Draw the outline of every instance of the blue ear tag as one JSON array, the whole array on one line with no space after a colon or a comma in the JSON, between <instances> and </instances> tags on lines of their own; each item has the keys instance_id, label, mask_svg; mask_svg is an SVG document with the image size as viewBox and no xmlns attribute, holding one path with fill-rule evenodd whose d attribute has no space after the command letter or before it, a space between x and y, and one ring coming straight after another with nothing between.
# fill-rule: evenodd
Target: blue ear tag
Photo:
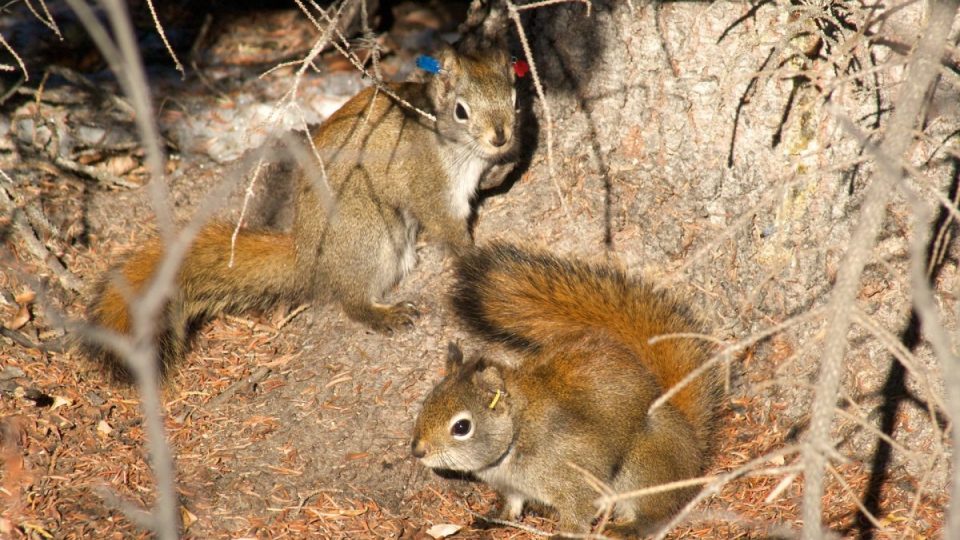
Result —
<instances>
[{"instance_id":1,"label":"blue ear tag","mask_svg":"<svg viewBox=\"0 0 960 540\"><path fill-rule=\"evenodd\" d=\"M433 74L437 74L441 72L441 68L439 60L429 55L418 55L415 61L418 68Z\"/></svg>"}]
</instances>

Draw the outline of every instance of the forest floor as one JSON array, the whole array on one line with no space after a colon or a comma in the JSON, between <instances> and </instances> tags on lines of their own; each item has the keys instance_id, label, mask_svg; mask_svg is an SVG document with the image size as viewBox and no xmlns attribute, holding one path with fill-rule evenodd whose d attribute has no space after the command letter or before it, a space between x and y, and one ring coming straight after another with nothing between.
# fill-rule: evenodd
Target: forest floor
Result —
<instances>
[{"instance_id":1,"label":"forest floor","mask_svg":"<svg viewBox=\"0 0 960 540\"><path fill-rule=\"evenodd\" d=\"M496 496L484 485L436 477L409 456L409 436L421 400L442 374L446 342L456 340L472 351L479 346L453 321L442 293L450 280L449 259L439 247L426 244L419 249L419 265L391 296L414 300L422 314L414 328L391 336L378 335L347 319L336 305L286 306L278 312L217 318L200 330L188 357L164 385L165 425L175 458L182 515L187 538L426 538L430 526L447 523L465 526L456 538L530 538L530 533L510 528L479 530L469 524L496 508ZM3 103L0 125L0 170L13 171L21 189L19 206L39 205L61 236L43 239L70 273L82 280L84 293L74 292L14 234L1 239L8 250L0 278L0 321L38 343L58 336L51 307L73 318L82 318L90 285L153 230L140 146L124 143L132 124L109 120L119 114L111 98L120 92L108 77L93 77L91 86L53 74L42 92L20 92ZM51 352L28 348L3 338L0 349L0 538L118 538L150 536L122 515L103 495L107 491L147 507L153 502L154 490L137 392L116 384L77 351ZM188 219L219 179L236 174L241 154L264 143L270 133L251 128L269 117L269 106L287 93L295 67L280 69L263 78L256 77L275 63L310 50L312 25L292 10L224 17L197 74L183 81L165 69L150 69L160 128L168 140L170 196L178 219ZM603 247L594 228L572 238L557 223L603 212L575 166L560 160L565 177L558 185L548 174L543 151L538 151L526 172L509 191L482 200L476 233L478 243L509 236L518 218L541 225L523 240L544 246L577 244L580 255ZM765 342L762 357L752 347L737 358L710 474L720 475L791 442L794 435L779 416L786 405L771 395L743 391L775 377L778 365L798 346L787 337ZM800 481L783 482L780 476L753 475L733 480L671 535L676 538L756 538L790 534L799 524ZM23 153L26 120L39 116L78 139L86 128L119 132L117 143L72 157L124 181L119 186L68 173L48 155ZM913 539L939 536L945 496L936 492L918 498L914 478L892 476L882 494L886 528ZM298 91L309 122L317 123L365 83L333 52L322 57L322 73L307 72ZM856 497L864 490L870 471L854 463L838 465L824 501L828 526L849 535L857 519ZM383 63L387 77L403 77L409 72L413 57L397 45L419 40L412 21L444 31L456 25L443 15L428 10L400 16L386 37L394 51ZM237 217L243 196L241 185L223 205L221 215ZM551 517L526 516L523 524L551 532ZM644 226L655 231L672 216L653 211ZM271 204L255 200L255 217ZM556 197L576 202L561 209ZM625 195L617 204L632 205Z\"/></svg>"}]
</instances>

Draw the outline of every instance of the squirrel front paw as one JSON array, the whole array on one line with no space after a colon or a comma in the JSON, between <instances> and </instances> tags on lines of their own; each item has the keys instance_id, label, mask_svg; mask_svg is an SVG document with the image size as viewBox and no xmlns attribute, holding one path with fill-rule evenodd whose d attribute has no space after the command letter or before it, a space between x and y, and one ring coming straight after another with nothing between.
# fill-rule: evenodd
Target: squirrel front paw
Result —
<instances>
[{"instance_id":1,"label":"squirrel front paw","mask_svg":"<svg viewBox=\"0 0 960 540\"><path fill-rule=\"evenodd\" d=\"M517 522L523 517L523 511L526 501L522 496L516 495L500 495L500 509L492 511L484 516L478 516L473 522L471 526L476 529L487 529L504 526L502 522Z\"/></svg>"}]
</instances>

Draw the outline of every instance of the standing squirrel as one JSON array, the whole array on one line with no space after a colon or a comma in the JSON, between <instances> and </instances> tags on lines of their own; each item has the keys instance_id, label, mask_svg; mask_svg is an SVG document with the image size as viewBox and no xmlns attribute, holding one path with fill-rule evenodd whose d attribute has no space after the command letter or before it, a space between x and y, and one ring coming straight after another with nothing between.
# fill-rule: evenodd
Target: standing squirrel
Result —
<instances>
[{"instance_id":1,"label":"standing squirrel","mask_svg":"<svg viewBox=\"0 0 960 540\"><path fill-rule=\"evenodd\" d=\"M479 182L488 169L508 167L514 148L516 94L512 64L504 48L494 47L464 52L445 45L435 57L439 70L424 82L390 83L384 86L409 104L436 117L435 123L374 86L363 90L311 132L312 142L322 156L329 192L300 166L296 181L293 224L290 232L242 229L236 239L233 266L228 266L234 224L213 221L202 229L183 260L157 333L162 368L185 354L190 328L216 314L266 308L280 302L297 303L328 297L338 300L349 317L384 333L412 323L417 313L412 303L383 304L380 300L415 264L417 232L458 252L473 244L467 223ZM159 238L139 248L99 283L87 315L91 323L119 333L128 333L131 326L126 291L139 292L146 286L165 253ZM121 378L127 374L121 361L90 344L93 353L105 357Z\"/></svg>"},{"instance_id":2,"label":"standing squirrel","mask_svg":"<svg viewBox=\"0 0 960 540\"><path fill-rule=\"evenodd\" d=\"M473 333L504 345L520 354L510 365L479 358L464 363L460 349L451 343L446 376L429 394L416 421L411 446L413 455L429 468L471 473L498 491L503 501L502 518L516 520L527 502L545 504L557 510L561 532L587 532L598 509L592 503L599 496L577 465L619 493L698 476L709 458L721 388L716 370L708 369L650 415L646 412L655 399L709 359L707 349L695 339L666 339L651 345L648 340L656 335L700 331L699 325L684 307L662 292L609 266L598 266L525 251L511 245L496 244L471 250L456 263L456 281L451 294L452 308ZM688 488L619 501L614 514L627 522L610 528L628 536L648 530L680 509L698 490Z\"/></svg>"}]
</instances>

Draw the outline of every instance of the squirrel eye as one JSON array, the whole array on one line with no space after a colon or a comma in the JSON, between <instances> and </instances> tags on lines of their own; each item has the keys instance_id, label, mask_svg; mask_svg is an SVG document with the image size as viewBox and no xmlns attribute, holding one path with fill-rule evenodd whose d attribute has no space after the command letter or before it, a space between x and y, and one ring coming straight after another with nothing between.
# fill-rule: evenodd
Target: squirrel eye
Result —
<instances>
[{"instance_id":1,"label":"squirrel eye","mask_svg":"<svg viewBox=\"0 0 960 540\"><path fill-rule=\"evenodd\" d=\"M473 434L474 428L472 421L472 415L467 411L463 411L451 420L449 430L454 439L463 440L470 438Z\"/></svg>"},{"instance_id":2,"label":"squirrel eye","mask_svg":"<svg viewBox=\"0 0 960 540\"><path fill-rule=\"evenodd\" d=\"M451 429L451 432L454 437L462 438L468 435L472 429L472 423L466 419L462 419L455 423Z\"/></svg>"},{"instance_id":3,"label":"squirrel eye","mask_svg":"<svg viewBox=\"0 0 960 540\"><path fill-rule=\"evenodd\" d=\"M460 122L466 122L469 117L469 108L463 101L457 100L455 108L455 119Z\"/></svg>"}]
</instances>

